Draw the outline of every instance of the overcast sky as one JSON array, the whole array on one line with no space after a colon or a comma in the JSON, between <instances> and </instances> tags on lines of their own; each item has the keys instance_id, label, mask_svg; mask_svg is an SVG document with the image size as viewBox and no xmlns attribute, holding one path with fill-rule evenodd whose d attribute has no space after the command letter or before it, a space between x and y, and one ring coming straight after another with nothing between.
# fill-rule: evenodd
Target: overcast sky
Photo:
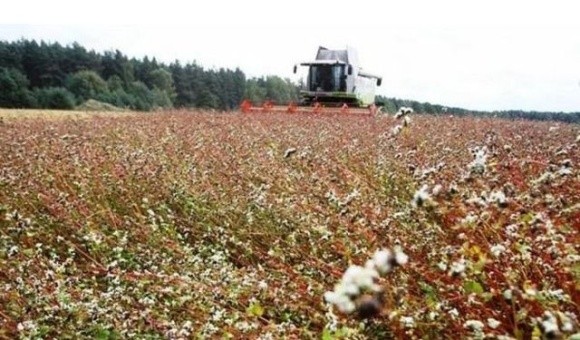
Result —
<instances>
[{"instance_id":1,"label":"overcast sky","mask_svg":"<svg viewBox=\"0 0 580 340\"><path fill-rule=\"evenodd\" d=\"M384 78L378 93L386 96L425 101L477 110L496 110L517 109L547 111L580 111L580 11L573 1L500 1L494 0L480 1L418 0L394 2L384 1L259 1L255 0L237 1L214 0L210 1L116 1L106 0L86 2L77 0L21 1L2 5L0 16L0 40L34 39L69 44L75 41L88 48L100 51L118 49L131 57L155 56L159 61L170 62L178 58L183 63L195 60L204 67L241 68L248 76L277 75L294 79L300 76L291 73L294 63L313 59L319 45L340 49L348 45L356 48L363 68Z\"/></svg>"}]
</instances>

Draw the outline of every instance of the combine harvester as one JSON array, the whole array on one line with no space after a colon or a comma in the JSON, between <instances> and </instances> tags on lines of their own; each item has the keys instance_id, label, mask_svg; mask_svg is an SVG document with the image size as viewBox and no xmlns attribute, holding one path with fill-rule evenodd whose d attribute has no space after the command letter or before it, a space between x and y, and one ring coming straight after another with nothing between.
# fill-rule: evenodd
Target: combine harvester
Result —
<instances>
[{"instance_id":1,"label":"combine harvester","mask_svg":"<svg viewBox=\"0 0 580 340\"><path fill-rule=\"evenodd\" d=\"M300 90L300 103L290 103L286 106L276 105L271 101L266 101L260 106L253 106L250 101L244 100L241 105L241 112L246 113L308 113L321 114L325 113L342 114L375 115L379 109L375 103L375 93L376 87L381 85L382 78L378 76L365 72L360 68L356 50L348 47L344 50L331 50L320 46L315 61L301 63L300 65L308 67L308 74L305 88ZM298 72L295 64L294 73Z\"/></svg>"}]
</instances>

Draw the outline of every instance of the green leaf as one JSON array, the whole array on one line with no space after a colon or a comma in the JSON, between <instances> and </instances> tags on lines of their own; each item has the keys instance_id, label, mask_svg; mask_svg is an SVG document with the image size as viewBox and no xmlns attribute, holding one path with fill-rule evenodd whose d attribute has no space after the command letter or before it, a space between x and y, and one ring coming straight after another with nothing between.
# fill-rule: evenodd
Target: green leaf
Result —
<instances>
[{"instance_id":1,"label":"green leaf","mask_svg":"<svg viewBox=\"0 0 580 340\"><path fill-rule=\"evenodd\" d=\"M119 334L114 331L109 330L104 327L100 325L96 325L92 327L91 332L91 336L93 339L104 340L117 339L119 338Z\"/></svg>"},{"instance_id":2,"label":"green leaf","mask_svg":"<svg viewBox=\"0 0 580 340\"><path fill-rule=\"evenodd\" d=\"M482 286L479 282L473 281L469 280L471 281L468 281L464 282L463 287L466 293L469 294L473 293L480 294L484 292L484 290Z\"/></svg>"},{"instance_id":3,"label":"green leaf","mask_svg":"<svg viewBox=\"0 0 580 340\"><path fill-rule=\"evenodd\" d=\"M334 337L332 333L329 329L324 329L322 336L322 340L333 340L334 338Z\"/></svg>"},{"instance_id":4,"label":"green leaf","mask_svg":"<svg viewBox=\"0 0 580 340\"><path fill-rule=\"evenodd\" d=\"M326 328L323 331L321 338L323 340L331 340L340 339L348 337L350 333L348 328L347 327L344 327L337 329L334 332Z\"/></svg>"},{"instance_id":5,"label":"green leaf","mask_svg":"<svg viewBox=\"0 0 580 340\"><path fill-rule=\"evenodd\" d=\"M521 215L520 221L525 222L523 223L529 224L534 218L534 214L532 213L528 213L522 216Z\"/></svg>"},{"instance_id":6,"label":"green leaf","mask_svg":"<svg viewBox=\"0 0 580 340\"><path fill-rule=\"evenodd\" d=\"M101 328L94 333L95 339L102 340L104 340L109 339L110 335L110 333L108 330L104 329Z\"/></svg>"},{"instance_id":7,"label":"green leaf","mask_svg":"<svg viewBox=\"0 0 580 340\"><path fill-rule=\"evenodd\" d=\"M428 304L430 308L431 307L435 305L438 301L438 299L436 291L433 287L426 283L420 280L419 285L421 289L421 290L425 296Z\"/></svg>"},{"instance_id":8,"label":"green leaf","mask_svg":"<svg viewBox=\"0 0 580 340\"><path fill-rule=\"evenodd\" d=\"M260 304L259 302L254 302L248 307L246 311L248 315L253 316L261 317L264 313L264 309Z\"/></svg>"},{"instance_id":9,"label":"green leaf","mask_svg":"<svg viewBox=\"0 0 580 340\"><path fill-rule=\"evenodd\" d=\"M571 268L572 275L577 279L579 279L580 277L580 262L576 262L578 263L573 264Z\"/></svg>"},{"instance_id":10,"label":"green leaf","mask_svg":"<svg viewBox=\"0 0 580 340\"><path fill-rule=\"evenodd\" d=\"M485 292L481 294L481 298L486 302L488 302L493 298L493 294L489 292Z\"/></svg>"},{"instance_id":11,"label":"green leaf","mask_svg":"<svg viewBox=\"0 0 580 340\"><path fill-rule=\"evenodd\" d=\"M482 273L485 266L487 262L487 260L484 255L483 257L481 257L479 261L475 262L472 266L472 269L473 273L477 274Z\"/></svg>"}]
</instances>

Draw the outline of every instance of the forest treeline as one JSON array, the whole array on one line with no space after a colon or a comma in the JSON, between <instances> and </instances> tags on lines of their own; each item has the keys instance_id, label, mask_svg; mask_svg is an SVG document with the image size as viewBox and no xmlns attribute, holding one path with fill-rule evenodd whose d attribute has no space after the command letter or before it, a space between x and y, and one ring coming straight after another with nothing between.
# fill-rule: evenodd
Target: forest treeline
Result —
<instances>
[{"instance_id":1,"label":"forest treeline","mask_svg":"<svg viewBox=\"0 0 580 340\"><path fill-rule=\"evenodd\" d=\"M188 107L228 110L236 108L243 99L249 97L259 101L266 97L279 101L296 100L298 95L297 88L290 80L274 76L248 79L240 69L206 69L194 62L183 64L178 61L167 64L146 57L142 59L130 58L118 50L101 53L90 51L77 43L67 46L56 43L37 42L33 40L21 40L12 42L0 41L0 107L13 108L32 108L71 109L90 99L101 101L122 108L146 111L159 108Z\"/></svg>"},{"instance_id":2,"label":"forest treeline","mask_svg":"<svg viewBox=\"0 0 580 340\"><path fill-rule=\"evenodd\" d=\"M467 116L490 117L509 119L522 119L548 121L560 121L570 123L580 123L580 112L552 112L530 111L517 110L495 111L477 111L460 108L422 102L417 101L377 96L377 102L383 106L383 111L392 113L397 112L400 107L411 107L415 112L423 114L445 114L457 116Z\"/></svg>"},{"instance_id":3,"label":"forest treeline","mask_svg":"<svg viewBox=\"0 0 580 340\"><path fill-rule=\"evenodd\" d=\"M154 57L130 58L118 50L99 53L85 48L77 43L65 46L58 43L22 39L14 42L0 41L0 107L17 108L72 109L91 99L128 109L146 111L163 108L201 108L221 110L231 110L236 108L244 98L258 103L268 99L282 104L298 100L299 86L290 80L274 76L247 78L241 69L208 69L194 62L182 63L177 60L169 64L157 61ZM516 119L555 120L567 122L580 122L580 113L509 111L490 112L474 111L423 102L378 96L376 101L382 104L385 112L395 112L402 106L412 107L417 113L489 116Z\"/></svg>"}]
</instances>

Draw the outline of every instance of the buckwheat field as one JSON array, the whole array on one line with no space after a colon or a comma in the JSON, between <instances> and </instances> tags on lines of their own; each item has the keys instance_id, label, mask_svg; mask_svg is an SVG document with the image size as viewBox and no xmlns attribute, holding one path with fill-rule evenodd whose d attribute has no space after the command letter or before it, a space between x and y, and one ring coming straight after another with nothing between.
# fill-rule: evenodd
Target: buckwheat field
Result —
<instances>
[{"instance_id":1,"label":"buckwheat field","mask_svg":"<svg viewBox=\"0 0 580 340\"><path fill-rule=\"evenodd\" d=\"M198 111L170 111L147 114L107 114L49 119L40 115L26 118L5 114L0 123L0 338L253 338L268 339L291 338L355 339L376 338L485 338L515 339L579 337L580 269L580 130L577 124L416 115L408 112L374 117L272 114L210 113Z\"/></svg>"}]
</instances>

